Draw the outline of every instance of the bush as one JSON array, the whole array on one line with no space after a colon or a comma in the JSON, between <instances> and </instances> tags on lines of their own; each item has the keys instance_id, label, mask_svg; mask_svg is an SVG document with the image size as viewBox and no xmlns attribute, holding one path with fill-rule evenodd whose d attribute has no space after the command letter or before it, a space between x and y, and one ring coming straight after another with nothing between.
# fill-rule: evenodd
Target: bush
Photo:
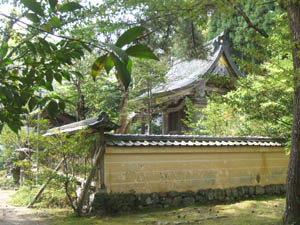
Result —
<instances>
[{"instance_id":1,"label":"bush","mask_svg":"<svg viewBox=\"0 0 300 225\"><path fill-rule=\"evenodd\" d=\"M0 178L3 178L6 174L6 170L0 170Z\"/></svg>"},{"instance_id":2,"label":"bush","mask_svg":"<svg viewBox=\"0 0 300 225\"><path fill-rule=\"evenodd\" d=\"M66 195L64 189L58 189L50 186L46 189L45 189L40 197L34 206L36 207L47 208L62 208L67 207L67 202ZM25 206L29 204L39 190L40 186L35 187L31 186L22 186L14 193L10 202L12 205L19 206Z\"/></svg>"},{"instance_id":3,"label":"bush","mask_svg":"<svg viewBox=\"0 0 300 225\"><path fill-rule=\"evenodd\" d=\"M12 177L8 177L2 176L0 174L0 189L5 190L12 189L16 188L16 186Z\"/></svg>"}]
</instances>

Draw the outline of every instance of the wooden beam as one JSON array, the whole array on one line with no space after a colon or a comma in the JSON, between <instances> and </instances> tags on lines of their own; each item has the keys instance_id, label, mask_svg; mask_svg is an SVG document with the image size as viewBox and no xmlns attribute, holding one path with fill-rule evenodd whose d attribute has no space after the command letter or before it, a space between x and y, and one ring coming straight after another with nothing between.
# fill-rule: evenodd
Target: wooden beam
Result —
<instances>
[{"instance_id":1,"label":"wooden beam","mask_svg":"<svg viewBox=\"0 0 300 225\"><path fill-rule=\"evenodd\" d=\"M99 136L96 143L96 150L95 154L93 158L92 167L86 182L82 190L77 203L77 207L76 211L77 216L81 217L84 204L85 204L88 194L89 188L90 190L91 183L96 174L97 170L98 167L101 160L104 156L105 149L104 140L104 128L100 128L99 131Z\"/></svg>"}]
</instances>

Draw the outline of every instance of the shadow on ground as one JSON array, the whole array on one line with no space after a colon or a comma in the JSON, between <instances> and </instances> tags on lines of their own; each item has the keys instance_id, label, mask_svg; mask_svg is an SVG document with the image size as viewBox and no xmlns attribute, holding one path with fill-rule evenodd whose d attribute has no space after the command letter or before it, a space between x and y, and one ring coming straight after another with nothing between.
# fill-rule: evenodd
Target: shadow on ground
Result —
<instances>
[{"instance_id":1,"label":"shadow on ground","mask_svg":"<svg viewBox=\"0 0 300 225\"><path fill-rule=\"evenodd\" d=\"M157 225L178 225L182 224L193 225L195 224L210 225L277 225L280 221L284 210L285 202L284 197L263 197L258 199L242 201L240 202L228 204L221 204L201 206L197 205L188 207L165 210L137 213L133 213L125 215L110 217L101 217L77 218L70 216L57 218L56 222L52 221L54 225L81 225L85 224L94 225L130 225L134 224Z\"/></svg>"}]
</instances>

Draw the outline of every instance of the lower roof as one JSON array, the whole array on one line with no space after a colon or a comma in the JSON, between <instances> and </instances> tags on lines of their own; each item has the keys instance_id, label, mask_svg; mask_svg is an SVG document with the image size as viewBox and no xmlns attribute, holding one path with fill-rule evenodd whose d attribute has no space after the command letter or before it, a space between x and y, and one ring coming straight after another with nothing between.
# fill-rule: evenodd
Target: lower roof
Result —
<instances>
[{"instance_id":1,"label":"lower roof","mask_svg":"<svg viewBox=\"0 0 300 225\"><path fill-rule=\"evenodd\" d=\"M133 135L107 134L105 136L106 145L111 146L129 147L136 146L140 147L159 146L257 146L280 147L284 147L284 141L281 139L277 139L266 137L260 137L238 136L202 136L180 135L141 135L137 134Z\"/></svg>"}]
</instances>

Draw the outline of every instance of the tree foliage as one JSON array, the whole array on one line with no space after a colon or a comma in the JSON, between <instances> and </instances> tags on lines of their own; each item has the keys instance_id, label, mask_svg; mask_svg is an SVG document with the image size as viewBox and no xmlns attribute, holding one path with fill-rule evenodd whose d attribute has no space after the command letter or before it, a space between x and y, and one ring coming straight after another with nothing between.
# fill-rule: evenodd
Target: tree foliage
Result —
<instances>
[{"instance_id":1,"label":"tree foliage","mask_svg":"<svg viewBox=\"0 0 300 225\"><path fill-rule=\"evenodd\" d=\"M258 63L262 63L264 60L258 57L262 54L265 55L271 52L266 51L265 45L259 39L263 38L253 29L249 28L249 26L243 17L240 16L239 12L231 10L229 14L228 11L220 11L213 13L209 21L208 37L210 40L222 32L224 32L226 40L227 40L230 47L232 53L236 58L240 58L247 61ZM272 1L263 3L259 1L247 1L240 5L241 8L249 18L251 22L257 25L268 33L272 32L272 28L278 15L283 12L276 2ZM246 70L244 72L248 73L252 71ZM243 69L243 65L239 68Z\"/></svg>"},{"instance_id":2,"label":"tree foliage","mask_svg":"<svg viewBox=\"0 0 300 225\"><path fill-rule=\"evenodd\" d=\"M86 51L92 51L92 48L101 51L101 56L97 58L92 67L92 77L96 77L103 68L108 72L114 67L118 78L127 90L131 79L131 62L130 55L134 57L158 59L147 46L138 44L129 45L141 35L145 30L143 27L135 27L128 30L122 34L115 44L106 43L96 40L90 40L86 41L80 38L61 35L66 26L68 30L72 30L72 26L77 21L85 17L89 9L76 2L69 2L59 5L57 1L41 2L32 0L30 1L21 1L21 4L15 4L14 9L10 15L0 14L1 18L5 18L4 22L5 26L1 34L0 55L1 85L1 108L0 114L1 128L5 123L15 132L22 126L21 115L28 113L37 107L42 107L47 106L49 113L53 116L60 110L65 109L65 103L59 96L55 95L41 97L37 94L40 88L49 91L53 91L53 86L52 81L62 82L63 78L69 80L71 75L67 67L73 65L75 59L82 59ZM21 19L25 17L32 22L25 22ZM128 49L121 49L126 45ZM14 29L17 25L20 29Z\"/></svg>"}]
</instances>

